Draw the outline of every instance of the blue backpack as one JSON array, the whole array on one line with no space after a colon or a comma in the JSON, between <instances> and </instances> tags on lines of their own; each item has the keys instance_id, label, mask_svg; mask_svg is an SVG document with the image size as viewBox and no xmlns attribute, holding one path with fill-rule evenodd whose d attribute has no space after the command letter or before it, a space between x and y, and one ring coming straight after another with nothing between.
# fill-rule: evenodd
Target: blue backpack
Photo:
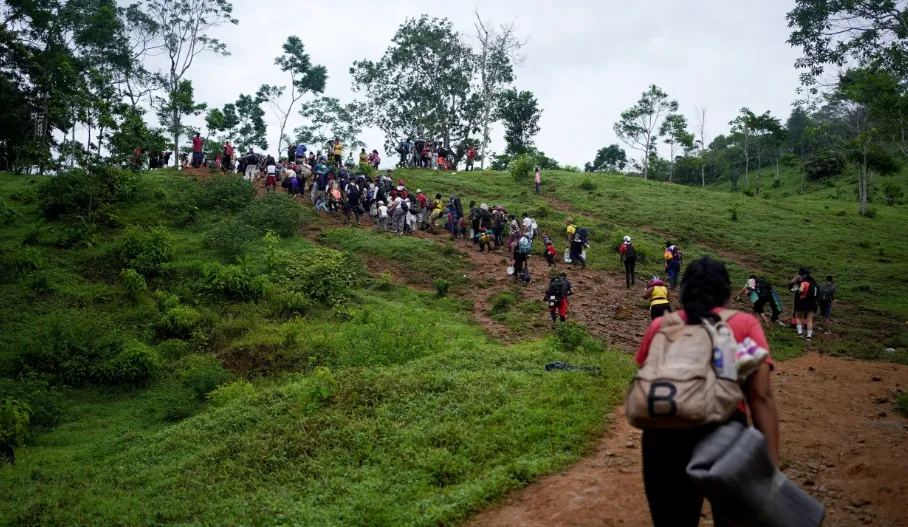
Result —
<instances>
[{"instance_id":1,"label":"blue backpack","mask_svg":"<svg viewBox=\"0 0 908 527\"><path fill-rule=\"evenodd\" d=\"M520 239L518 248L518 252L521 254L527 255L531 253L532 249L532 243L529 238L524 236Z\"/></svg>"}]
</instances>

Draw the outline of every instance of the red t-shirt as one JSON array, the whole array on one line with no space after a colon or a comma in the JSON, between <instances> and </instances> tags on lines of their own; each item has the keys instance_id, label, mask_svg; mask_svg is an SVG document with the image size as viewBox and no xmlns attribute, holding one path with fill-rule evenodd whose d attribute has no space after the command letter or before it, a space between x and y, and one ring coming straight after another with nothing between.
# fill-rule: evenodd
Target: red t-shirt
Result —
<instances>
[{"instance_id":1,"label":"red t-shirt","mask_svg":"<svg viewBox=\"0 0 908 527\"><path fill-rule=\"evenodd\" d=\"M427 206L427 201L424 195L420 194L417 198L418 200L421 204L421 208L425 209Z\"/></svg>"},{"instance_id":2,"label":"red t-shirt","mask_svg":"<svg viewBox=\"0 0 908 527\"><path fill-rule=\"evenodd\" d=\"M727 323L736 338L739 343L749 336L758 346L770 351L762 328L758 320L752 315L739 312L730 318ZM660 329L663 317L659 317L650 324L642 340L635 357L636 365L641 366L647 357L653 338ZM775 365L770 355L766 361L772 369ZM746 413L746 406L744 402L739 405L739 409ZM687 319L683 310L679 314L686 323ZM723 308L715 308L712 312L718 314Z\"/></svg>"},{"instance_id":3,"label":"red t-shirt","mask_svg":"<svg viewBox=\"0 0 908 527\"><path fill-rule=\"evenodd\" d=\"M201 152L202 150L202 143L203 141L201 137L196 137L194 138L193 139L193 151L196 152Z\"/></svg>"},{"instance_id":4,"label":"red t-shirt","mask_svg":"<svg viewBox=\"0 0 908 527\"><path fill-rule=\"evenodd\" d=\"M475 149L472 149L472 148L468 151L467 156L469 159L473 159L475 156Z\"/></svg>"}]
</instances>

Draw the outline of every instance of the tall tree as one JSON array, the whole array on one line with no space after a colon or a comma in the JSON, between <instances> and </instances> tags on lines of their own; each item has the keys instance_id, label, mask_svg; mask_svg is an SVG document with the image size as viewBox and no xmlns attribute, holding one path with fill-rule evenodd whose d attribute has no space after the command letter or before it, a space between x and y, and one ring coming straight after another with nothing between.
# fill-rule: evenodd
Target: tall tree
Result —
<instances>
[{"instance_id":1,"label":"tall tree","mask_svg":"<svg viewBox=\"0 0 908 527\"><path fill-rule=\"evenodd\" d=\"M290 74L290 83L289 100L284 104L284 94L287 87L281 86L262 85L258 92L257 96L267 102L277 116L280 127L278 144L278 152L282 152L283 143L287 122L297 102L307 93L323 93L327 77L327 69L321 65L313 65L300 38L291 35L283 45L283 54L275 59L275 64L280 67L283 72Z\"/></svg>"},{"instance_id":2,"label":"tall tree","mask_svg":"<svg viewBox=\"0 0 908 527\"><path fill-rule=\"evenodd\" d=\"M706 157L706 150L707 146L706 135L707 107L697 107L695 110L695 120L697 137L696 142L698 149L699 164L701 175L701 186L705 187L707 162Z\"/></svg>"},{"instance_id":3,"label":"tall tree","mask_svg":"<svg viewBox=\"0 0 908 527\"><path fill-rule=\"evenodd\" d=\"M297 128L294 132L296 142L309 144L314 151L327 144L335 138L339 138L347 149L352 150L366 145L359 139L364 123L362 104L356 102L342 105L337 98L321 97L310 104L300 113L309 119L310 123Z\"/></svg>"},{"instance_id":4,"label":"tall tree","mask_svg":"<svg viewBox=\"0 0 908 527\"><path fill-rule=\"evenodd\" d=\"M669 159L669 182L673 181L675 157L680 152L687 152L693 148L694 136L687 129L688 124L686 118L681 114L670 114L665 118L660 129L660 135L665 137L664 143L669 145L670 161Z\"/></svg>"},{"instance_id":5,"label":"tall tree","mask_svg":"<svg viewBox=\"0 0 908 527\"><path fill-rule=\"evenodd\" d=\"M622 170L626 167L627 163L626 152L616 144L613 144L598 150L593 161L586 163L584 170L587 172L598 172L602 171L615 172Z\"/></svg>"},{"instance_id":6,"label":"tall tree","mask_svg":"<svg viewBox=\"0 0 908 527\"><path fill-rule=\"evenodd\" d=\"M257 147L263 150L268 149L267 135L267 126L264 119L265 113L261 106L264 101L257 96L240 94L235 104L237 124L233 137L233 147L242 153L251 148Z\"/></svg>"},{"instance_id":7,"label":"tall tree","mask_svg":"<svg viewBox=\"0 0 908 527\"><path fill-rule=\"evenodd\" d=\"M176 89L165 96L157 99L157 115L162 127L175 139L191 129L183 124L183 117L199 115L207 109L207 105L203 103L196 103L194 97L194 89L190 80L181 80ZM178 147L174 152L179 152Z\"/></svg>"},{"instance_id":8,"label":"tall tree","mask_svg":"<svg viewBox=\"0 0 908 527\"><path fill-rule=\"evenodd\" d=\"M662 89L655 85L651 85L634 106L623 112L619 121L615 123L613 128L619 139L631 148L642 152L642 170L644 179L648 179L650 157L656 148L657 131L664 116L677 111L678 107L677 101L670 100L668 95Z\"/></svg>"},{"instance_id":9,"label":"tall tree","mask_svg":"<svg viewBox=\"0 0 908 527\"><path fill-rule=\"evenodd\" d=\"M498 108L499 116L505 127L506 154L513 157L527 152L534 144L533 138L540 130L538 124L542 111L538 106L538 102L531 92L512 89L502 92Z\"/></svg>"},{"instance_id":10,"label":"tall tree","mask_svg":"<svg viewBox=\"0 0 908 527\"><path fill-rule=\"evenodd\" d=\"M731 129L731 134L735 141L738 145L743 156L744 165L745 183L749 188L750 184L749 175L750 161L752 157L752 152L754 131L752 127L756 117L748 108L744 107L740 111L738 116L733 120L729 122Z\"/></svg>"},{"instance_id":11,"label":"tall tree","mask_svg":"<svg viewBox=\"0 0 908 527\"><path fill-rule=\"evenodd\" d=\"M788 24L792 31L788 41L790 45L802 48L803 56L796 61L796 67L806 70L802 77L804 84L816 89L817 80L829 65L841 67L852 61L861 64L872 64L885 67L903 78L908 72L908 3L904 0L796 0L796 5L787 15Z\"/></svg>"},{"instance_id":12,"label":"tall tree","mask_svg":"<svg viewBox=\"0 0 908 527\"><path fill-rule=\"evenodd\" d=\"M216 38L210 36L208 31L226 24L238 25L238 20L232 17L233 5L227 0L149 0L144 6L145 12L159 30L151 47L155 53L160 53L167 62L167 69L157 74L158 82L165 88L165 97L157 98L159 110L166 107L169 112L168 120L174 143L174 148L178 151L180 135L183 129L182 121L185 114L180 110L187 107L176 100L182 97L182 83L186 74L193 64L196 57L207 52L225 56L229 55L225 44Z\"/></svg>"},{"instance_id":13,"label":"tall tree","mask_svg":"<svg viewBox=\"0 0 908 527\"><path fill-rule=\"evenodd\" d=\"M798 105L793 108L791 113L786 122L787 147L795 154L802 157L806 152L805 133L810 124L810 116L802 106Z\"/></svg>"},{"instance_id":14,"label":"tall tree","mask_svg":"<svg viewBox=\"0 0 908 527\"><path fill-rule=\"evenodd\" d=\"M353 80L353 91L365 93L368 106L367 112L370 122L384 132L386 152L393 152L401 138L418 136L441 140L446 147L460 144L472 134L477 132L482 106L481 96L473 91L472 81L477 60L471 49L454 29L451 21L422 15L419 19L408 19L399 27L392 40L392 44L379 61L355 61L350 70Z\"/></svg>"},{"instance_id":15,"label":"tall tree","mask_svg":"<svg viewBox=\"0 0 908 527\"><path fill-rule=\"evenodd\" d=\"M517 27L513 21L509 24L503 24L496 29L491 22L483 21L477 9L474 13L476 18L474 25L480 46L478 65L481 93L482 111L480 119L482 135L480 150L481 170L485 167L486 152L490 139L490 127L497 104L500 100L500 94L504 87L514 81L513 65L518 64L523 60L518 51L526 44L526 40L521 41L516 35Z\"/></svg>"}]
</instances>

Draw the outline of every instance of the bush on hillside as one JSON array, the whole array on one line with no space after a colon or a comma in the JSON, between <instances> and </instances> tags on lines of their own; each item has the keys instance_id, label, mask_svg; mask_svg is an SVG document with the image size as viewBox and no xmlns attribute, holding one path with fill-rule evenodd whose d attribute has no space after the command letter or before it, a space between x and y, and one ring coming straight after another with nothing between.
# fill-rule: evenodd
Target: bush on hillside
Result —
<instances>
[{"instance_id":1,"label":"bush on hillside","mask_svg":"<svg viewBox=\"0 0 908 527\"><path fill-rule=\"evenodd\" d=\"M235 257L244 254L249 244L260 238L259 234L259 230L242 222L230 219L225 221L219 222L205 232L203 236L203 242L206 247L216 251L225 256Z\"/></svg>"},{"instance_id":2,"label":"bush on hillside","mask_svg":"<svg viewBox=\"0 0 908 527\"><path fill-rule=\"evenodd\" d=\"M130 342L125 345L122 350L113 357L103 362L95 368L95 376L107 384L126 384L138 386L147 384L155 375L161 366L160 358L154 349L146 345L136 342Z\"/></svg>"},{"instance_id":3,"label":"bush on hillside","mask_svg":"<svg viewBox=\"0 0 908 527\"><path fill-rule=\"evenodd\" d=\"M536 161L534 157L527 154L522 154L511 160L508 166L508 171L515 181L520 182L525 182L533 178Z\"/></svg>"},{"instance_id":4,"label":"bush on hillside","mask_svg":"<svg viewBox=\"0 0 908 527\"><path fill-rule=\"evenodd\" d=\"M895 183L891 182L887 182L882 185L882 189L886 198L886 202L888 205L901 204L904 196L904 191L902 187Z\"/></svg>"},{"instance_id":5,"label":"bush on hillside","mask_svg":"<svg viewBox=\"0 0 908 527\"><path fill-rule=\"evenodd\" d=\"M443 298L447 297L450 288L450 284L447 280L440 278L436 278L434 281L434 286L436 290L436 293L439 298Z\"/></svg>"},{"instance_id":6,"label":"bush on hillside","mask_svg":"<svg viewBox=\"0 0 908 527\"><path fill-rule=\"evenodd\" d=\"M178 365L177 376L182 384L187 388L192 389L198 397L204 397L217 388L231 380L233 376L221 364L218 360L213 357L201 355L190 355L183 358Z\"/></svg>"},{"instance_id":7,"label":"bush on hillside","mask_svg":"<svg viewBox=\"0 0 908 527\"><path fill-rule=\"evenodd\" d=\"M290 281L290 287L305 294L309 298L321 304L335 306L348 300L354 288L360 284L360 278L366 274L363 263L350 254L327 249L317 249L301 255L293 259L286 269L286 274Z\"/></svg>"},{"instance_id":8,"label":"bush on hillside","mask_svg":"<svg viewBox=\"0 0 908 527\"><path fill-rule=\"evenodd\" d=\"M596 188L596 186L591 179L587 178L582 181L578 186L579 189L590 192L594 191Z\"/></svg>"},{"instance_id":9,"label":"bush on hillside","mask_svg":"<svg viewBox=\"0 0 908 527\"><path fill-rule=\"evenodd\" d=\"M822 150L808 156L804 159L802 167L808 179L815 181L836 176L842 173L845 167L845 160L843 156L836 151L830 150Z\"/></svg>"},{"instance_id":10,"label":"bush on hillside","mask_svg":"<svg viewBox=\"0 0 908 527\"><path fill-rule=\"evenodd\" d=\"M117 241L116 251L120 261L124 267L133 269L145 276L157 275L162 273L165 265L172 260L174 253L174 245L173 240L169 233L163 228L146 228L138 226L129 226Z\"/></svg>"},{"instance_id":11,"label":"bush on hillside","mask_svg":"<svg viewBox=\"0 0 908 527\"><path fill-rule=\"evenodd\" d=\"M121 273L120 277L123 285L124 290L128 298L135 300L141 295L147 291L147 284L144 278L139 273L132 269L124 269Z\"/></svg>"},{"instance_id":12,"label":"bush on hillside","mask_svg":"<svg viewBox=\"0 0 908 527\"><path fill-rule=\"evenodd\" d=\"M255 272L246 264L226 266L215 264L204 267L203 272L204 287L209 293L220 294L236 300L247 300L261 297L264 292L265 277Z\"/></svg>"},{"instance_id":13,"label":"bush on hillside","mask_svg":"<svg viewBox=\"0 0 908 527\"><path fill-rule=\"evenodd\" d=\"M15 463L11 448L23 445L30 435L30 422L31 410L27 404L11 399L0 399L0 448L0 452L5 458L0 458L0 462L6 462Z\"/></svg>"},{"instance_id":14,"label":"bush on hillside","mask_svg":"<svg viewBox=\"0 0 908 527\"><path fill-rule=\"evenodd\" d=\"M65 216L80 216L91 222L95 221L96 212L111 204L133 201L137 194L138 178L133 172L102 165L86 168L74 169L48 179L39 187L37 194L41 210L45 218L52 220Z\"/></svg>"},{"instance_id":15,"label":"bush on hillside","mask_svg":"<svg viewBox=\"0 0 908 527\"><path fill-rule=\"evenodd\" d=\"M243 179L239 176L233 175L213 175L212 177L202 182L196 198L197 206L202 209L226 212L236 212L243 209L255 200L256 189L251 182Z\"/></svg>"},{"instance_id":16,"label":"bush on hillside","mask_svg":"<svg viewBox=\"0 0 908 527\"><path fill-rule=\"evenodd\" d=\"M191 307L184 305L178 305L167 310L162 316L158 326L165 334L176 337L190 337L203 321L202 315L196 310Z\"/></svg>"},{"instance_id":17,"label":"bush on hillside","mask_svg":"<svg viewBox=\"0 0 908 527\"><path fill-rule=\"evenodd\" d=\"M255 397L257 393L254 386L246 380L241 380L225 384L208 393L207 398L210 403L217 407L222 407L227 405L234 401L249 399Z\"/></svg>"},{"instance_id":18,"label":"bush on hillside","mask_svg":"<svg viewBox=\"0 0 908 527\"><path fill-rule=\"evenodd\" d=\"M34 432L41 431L52 428L58 424L63 411L63 395L61 391L52 386L38 375L34 373L20 376L16 379L0 379L0 399L12 399L26 404L31 410L31 416L30 423Z\"/></svg>"},{"instance_id":19,"label":"bush on hillside","mask_svg":"<svg viewBox=\"0 0 908 527\"><path fill-rule=\"evenodd\" d=\"M297 233L304 216L303 208L293 197L284 193L266 193L262 198L249 205L240 215L238 219L241 223L251 226L263 232L270 230L283 237L290 237Z\"/></svg>"}]
</instances>

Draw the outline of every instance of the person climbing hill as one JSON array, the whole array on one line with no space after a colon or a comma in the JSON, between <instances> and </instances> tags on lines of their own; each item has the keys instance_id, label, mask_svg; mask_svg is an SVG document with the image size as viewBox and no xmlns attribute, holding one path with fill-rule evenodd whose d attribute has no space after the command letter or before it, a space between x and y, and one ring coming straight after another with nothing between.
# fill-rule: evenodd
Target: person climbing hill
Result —
<instances>
[{"instance_id":1,"label":"person climbing hill","mask_svg":"<svg viewBox=\"0 0 908 527\"><path fill-rule=\"evenodd\" d=\"M643 294L643 298L650 301L650 308L651 320L658 318L671 311L671 307L670 302L671 298L670 293L664 282L657 277L653 277Z\"/></svg>"},{"instance_id":2,"label":"person climbing hill","mask_svg":"<svg viewBox=\"0 0 908 527\"><path fill-rule=\"evenodd\" d=\"M567 274L563 272L551 279L543 301L548 303L551 320L553 327L559 318L561 322L566 322L568 306L568 297L573 294L572 284L567 279Z\"/></svg>"},{"instance_id":3,"label":"person climbing hill","mask_svg":"<svg viewBox=\"0 0 908 527\"><path fill-rule=\"evenodd\" d=\"M818 288L816 280L812 277L807 267L800 267L799 274L801 280L797 287L795 301L796 327L799 338L804 335L807 342L812 341L813 329L813 320L817 310ZM806 337L804 334L804 326L806 326Z\"/></svg>"},{"instance_id":4,"label":"person climbing hill","mask_svg":"<svg viewBox=\"0 0 908 527\"><path fill-rule=\"evenodd\" d=\"M624 241L619 250L620 255L619 260L624 266L626 274L626 287L629 288L635 284L635 266L637 258L637 253L636 248L633 244L630 236L625 236Z\"/></svg>"}]
</instances>

